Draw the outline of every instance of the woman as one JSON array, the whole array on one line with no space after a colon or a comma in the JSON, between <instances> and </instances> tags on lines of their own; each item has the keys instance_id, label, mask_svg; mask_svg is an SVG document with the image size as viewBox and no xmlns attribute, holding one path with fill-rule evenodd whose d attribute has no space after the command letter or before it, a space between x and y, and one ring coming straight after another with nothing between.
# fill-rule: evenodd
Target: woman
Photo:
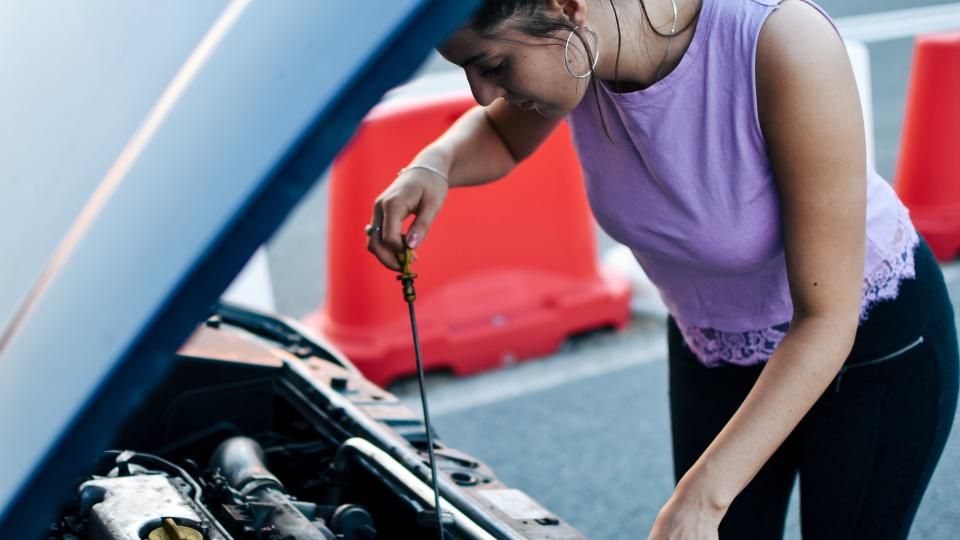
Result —
<instances>
[{"instance_id":1,"label":"woman","mask_svg":"<svg viewBox=\"0 0 960 540\"><path fill-rule=\"evenodd\" d=\"M450 187L482 184L502 177L538 147L564 117L571 124L592 210L609 235L631 248L669 306L669 385L676 489L659 513L649 539L780 538L793 479L799 471L804 538L905 538L953 422L958 390L958 355L953 313L939 268L891 187L866 165L863 125L854 79L840 38L827 14L807 0L489 0L439 49L443 56L463 68L478 105L414 158L375 202L367 247L385 266L399 271L396 255L403 247L401 220L416 213L405 239L412 248L421 244ZM639 538L641 531L624 531L624 537Z\"/></svg>"}]
</instances>

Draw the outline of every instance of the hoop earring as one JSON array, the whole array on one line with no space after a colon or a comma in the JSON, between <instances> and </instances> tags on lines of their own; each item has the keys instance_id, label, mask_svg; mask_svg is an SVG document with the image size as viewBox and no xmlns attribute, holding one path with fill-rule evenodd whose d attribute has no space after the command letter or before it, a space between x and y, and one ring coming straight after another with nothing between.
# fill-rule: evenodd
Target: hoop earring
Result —
<instances>
[{"instance_id":1,"label":"hoop earring","mask_svg":"<svg viewBox=\"0 0 960 540\"><path fill-rule=\"evenodd\" d=\"M584 79L592 74L599 60L600 45L599 41L599 37L595 31L588 26L584 25L584 30L592 34L595 39L595 57L588 71L583 74L577 74L572 71L568 55L571 39L579 26L578 24L570 32L566 41L564 51L564 65L569 74L575 78L580 79Z\"/></svg>"}]
</instances>

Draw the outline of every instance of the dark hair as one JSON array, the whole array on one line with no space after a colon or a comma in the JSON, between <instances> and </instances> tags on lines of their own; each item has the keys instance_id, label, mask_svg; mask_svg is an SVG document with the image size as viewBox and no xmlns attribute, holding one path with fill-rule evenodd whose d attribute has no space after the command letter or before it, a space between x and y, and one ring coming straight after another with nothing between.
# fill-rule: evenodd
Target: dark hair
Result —
<instances>
[{"instance_id":1,"label":"dark hair","mask_svg":"<svg viewBox=\"0 0 960 540\"><path fill-rule=\"evenodd\" d=\"M517 16L517 29L524 33L535 37L552 38L562 42L563 40L554 36L555 32L566 31L574 32L583 45L587 54L588 64L592 54L589 44L579 30L574 28L565 18L547 15L543 9L547 4L547 0L484 0L481 5L468 20L466 25L485 37L496 37L496 33L508 19ZM608 0L613 13L617 29L617 49L614 70L614 90L620 90L619 73L619 64L622 41L622 34L615 0ZM604 131L608 138L613 141L606 124L598 95L596 77L590 77ZM644 18L656 34L666 37L670 34L662 34L652 23L647 12L644 0L638 0ZM675 35L687 30L697 19L698 15L693 17L685 26L675 31Z\"/></svg>"},{"instance_id":2,"label":"dark hair","mask_svg":"<svg viewBox=\"0 0 960 540\"><path fill-rule=\"evenodd\" d=\"M496 38L495 34L508 19L516 17L518 30L530 36L555 39L563 44L564 40L553 34L565 31L573 32L581 42L587 54L588 65L592 54L589 44L580 31L573 26L565 18L546 14L543 8L547 5L547 0L484 0L481 6L467 21L467 26L483 36ZM604 131L609 139L613 141L607 128L598 96L596 77L590 77ZM614 72L618 74L620 47L620 33L619 22L613 0L609 0L617 18L618 38L617 59ZM615 76L615 85L619 78Z\"/></svg>"}]
</instances>

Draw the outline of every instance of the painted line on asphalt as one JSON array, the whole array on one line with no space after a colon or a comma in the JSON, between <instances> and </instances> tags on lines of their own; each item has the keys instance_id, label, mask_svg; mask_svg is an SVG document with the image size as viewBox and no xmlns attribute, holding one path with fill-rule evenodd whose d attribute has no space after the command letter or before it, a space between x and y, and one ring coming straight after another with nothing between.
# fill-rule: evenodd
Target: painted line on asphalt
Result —
<instances>
[{"instance_id":1,"label":"painted line on asphalt","mask_svg":"<svg viewBox=\"0 0 960 540\"><path fill-rule=\"evenodd\" d=\"M431 417L438 417L492 404L624 370L638 365L667 360L666 334L662 329L624 338L614 336L608 341L579 348L549 357L525 362L510 367L437 384L433 386L428 382L427 394ZM411 385L397 396L414 411L422 410L416 385Z\"/></svg>"},{"instance_id":2,"label":"painted line on asphalt","mask_svg":"<svg viewBox=\"0 0 960 540\"><path fill-rule=\"evenodd\" d=\"M431 416L438 417L489 405L624 370L643 364L667 360L666 332L658 328L625 336L616 335L584 343L570 351L561 352L553 356L527 361L510 367L451 380L428 378L427 391ZM417 385L411 384L394 392L412 411L421 412ZM960 262L941 263L946 283L951 287L960 285Z\"/></svg>"},{"instance_id":3,"label":"painted line on asphalt","mask_svg":"<svg viewBox=\"0 0 960 540\"><path fill-rule=\"evenodd\" d=\"M946 282L948 286L960 285L960 261L951 262L941 263L941 268Z\"/></svg>"}]
</instances>

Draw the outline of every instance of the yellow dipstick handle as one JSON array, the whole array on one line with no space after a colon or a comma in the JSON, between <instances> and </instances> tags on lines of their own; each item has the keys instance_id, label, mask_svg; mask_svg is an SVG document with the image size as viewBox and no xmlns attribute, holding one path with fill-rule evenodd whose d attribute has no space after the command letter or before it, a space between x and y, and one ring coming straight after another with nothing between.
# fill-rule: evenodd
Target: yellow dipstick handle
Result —
<instances>
[{"instance_id":1,"label":"yellow dipstick handle","mask_svg":"<svg viewBox=\"0 0 960 540\"><path fill-rule=\"evenodd\" d=\"M405 234L402 238L404 246L404 250L397 255L398 260L402 266L402 273L397 278L403 285L403 293L405 300L409 303L415 302L416 296L414 285L414 280L418 274L411 272L410 268L413 258L413 250L407 244Z\"/></svg>"}]
</instances>

